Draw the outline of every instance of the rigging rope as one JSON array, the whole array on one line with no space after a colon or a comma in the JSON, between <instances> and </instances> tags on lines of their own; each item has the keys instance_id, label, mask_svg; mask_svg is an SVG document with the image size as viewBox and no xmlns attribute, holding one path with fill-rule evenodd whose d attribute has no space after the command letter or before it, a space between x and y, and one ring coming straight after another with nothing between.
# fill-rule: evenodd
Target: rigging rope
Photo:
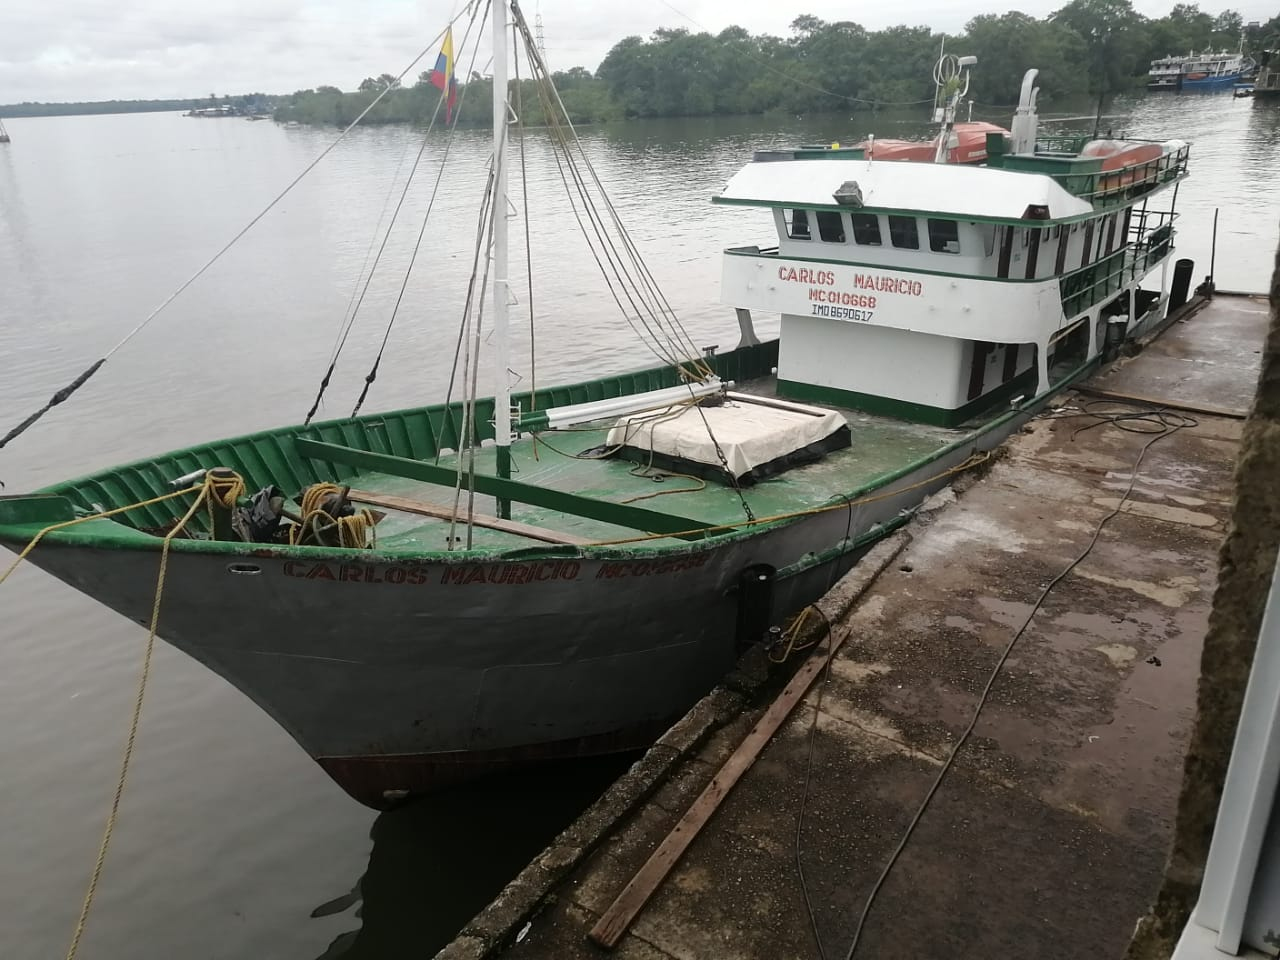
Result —
<instances>
[{"instance_id":1,"label":"rigging rope","mask_svg":"<svg viewBox=\"0 0 1280 960\"><path fill-rule=\"evenodd\" d=\"M363 263L352 285L352 290L331 350L331 363L336 361L359 306L357 298L363 296L363 290L367 290L368 282L366 278L367 271L371 276L370 262L378 245L378 239L382 234L382 227L392 200L404 163L408 156L413 143L412 138L406 138L404 147L388 187L380 213L366 251ZM372 269L376 270L377 262L375 261Z\"/></svg>"},{"instance_id":2,"label":"rigging rope","mask_svg":"<svg viewBox=\"0 0 1280 960\"><path fill-rule=\"evenodd\" d=\"M462 97L452 123L425 213L389 319L378 352L351 413L352 419L357 415L367 396L370 387L376 378L380 363L405 295L409 279L415 266L432 210L436 201L461 111L468 85L464 85ZM459 49L465 50L480 9L477 4ZM433 127L444 100L446 91L442 90L431 121ZM477 43L473 48L472 61L468 69L473 68L480 37L477 33ZM416 161L406 185L406 192L418 165ZM427 141L425 135L423 144L418 156L420 160Z\"/></svg>"},{"instance_id":3,"label":"rigging rope","mask_svg":"<svg viewBox=\"0 0 1280 960\"><path fill-rule=\"evenodd\" d=\"M524 40L540 101L552 138L557 169L568 194L575 219L623 317L642 340L647 336L653 341L647 346L664 362L684 370L684 364L689 363L697 373L690 379L701 379L712 372L699 357L700 352L674 314L646 267L611 201L582 144L537 49L518 4L512 2L513 23ZM619 239L615 242L593 200L588 178L594 187ZM626 264L627 259L638 276L633 276ZM634 325L637 319L644 328L644 334ZM579 212L575 192L583 207ZM587 177L579 168L579 156ZM631 306L630 313L622 300Z\"/></svg>"},{"instance_id":4,"label":"rigging rope","mask_svg":"<svg viewBox=\"0 0 1280 960\"><path fill-rule=\"evenodd\" d=\"M467 299L460 331L459 347L463 350L463 402L462 447L457 453L455 488L448 539L449 550L454 546L464 471L468 479L469 495L467 549L472 547L472 525L474 497L475 437L475 408L479 374L479 359L483 310L488 290L488 278L492 260L487 254L492 248L495 218L500 215L493 202L500 154L495 153L483 206L482 237L478 235ZM463 338L471 336L474 316L474 354ZM485 261L483 275L478 274L480 257L483 252ZM479 288L479 300L474 297L477 284Z\"/></svg>"},{"instance_id":5,"label":"rigging rope","mask_svg":"<svg viewBox=\"0 0 1280 960\"><path fill-rule=\"evenodd\" d=\"M452 427L452 399L458 376L460 360L462 364L465 415L466 378L470 354L462 352L469 333L469 324L479 273L479 258L486 248L486 233L492 201L493 179L495 175L491 160L481 201L473 250L473 259L463 311L460 322L445 400L444 411L448 424ZM465 423L457 426L460 439L465 430ZM438 465L443 445L437 451L435 460Z\"/></svg>"},{"instance_id":6,"label":"rigging rope","mask_svg":"<svg viewBox=\"0 0 1280 960\"><path fill-rule=\"evenodd\" d=\"M96 373L111 357L146 327L179 296L216 263L334 149L343 141L350 132L391 90L392 86L388 84L347 127L244 227L237 233L193 274L102 356L69 384L56 392L46 404L25 419L0 439L0 449L24 432L53 407L65 401ZM461 12L395 77L398 82L431 51L456 19L462 17Z\"/></svg>"},{"instance_id":7,"label":"rigging rope","mask_svg":"<svg viewBox=\"0 0 1280 960\"><path fill-rule=\"evenodd\" d=\"M521 192L524 224L529 324L530 375L529 408L531 413L537 409L536 345L532 250L528 201L528 186L524 134L522 94L522 80L520 75L519 32L513 32L512 37L516 98L515 110L520 154ZM538 441L536 433L533 437L533 459L538 460Z\"/></svg>"}]
</instances>

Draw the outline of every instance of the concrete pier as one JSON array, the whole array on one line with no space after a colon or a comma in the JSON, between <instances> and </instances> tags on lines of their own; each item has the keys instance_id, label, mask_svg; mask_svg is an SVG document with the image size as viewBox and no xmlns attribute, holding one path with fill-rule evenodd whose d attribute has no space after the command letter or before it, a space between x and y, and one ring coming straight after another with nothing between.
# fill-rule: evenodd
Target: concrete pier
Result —
<instances>
[{"instance_id":1,"label":"concrete pier","mask_svg":"<svg viewBox=\"0 0 1280 960\"><path fill-rule=\"evenodd\" d=\"M620 959L845 957L869 893L976 709L984 687L1021 628L968 738L871 906L855 957L983 957L1006 951L1029 957L1120 956L1159 886L1171 836L1217 566L1232 501L1236 452L1257 377L1269 306L1260 298L1218 297L1133 357L1067 395L1010 441L987 475L934 498L896 541L880 546L824 608L845 640L832 662L700 833L613 951ZM579 958L603 955L586 935L765 711L778 684L748 665L705 700L461 933L441 957ZM1153 420L1101 420L1094 415L1157 405L1192 419L1156 441ZM1095 400L1102 395L1140 398L1127 406ZM1036 610L1045 587L1062 576Z\"/></svg>"}]
</instances>

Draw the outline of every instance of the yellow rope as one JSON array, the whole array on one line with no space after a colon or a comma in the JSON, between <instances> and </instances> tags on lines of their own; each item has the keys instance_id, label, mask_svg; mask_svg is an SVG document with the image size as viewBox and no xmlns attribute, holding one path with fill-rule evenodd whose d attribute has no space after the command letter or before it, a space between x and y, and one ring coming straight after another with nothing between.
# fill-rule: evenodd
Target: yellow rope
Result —
<instances>
[{"instance_id":1,"label":"yellow rope","mask_svg":"<svg viewBox=\"0 0 1280 960\"><path fill-rule=\"evenodd\" d=\"M340 493L342 488L332 483L318 483L310 486L303 492L301 500L301 522L289 528L289 543L295 545L299 544L305 531L314 528L316 523L322 521L337 528L340 547L353 549L363 549L376 546L376 527L374 517L368 509L362 508L350 516L335 518L324 509L325 500Z\"/></svg>"},{"instance_id":2,"label":"yellow rope","mask_svg":"<svg viewBox=\"0 0 1280 960\"><path fill-rule=\"evenodd\" d=\"M807 643L797 645L796 641L800 636L807 621L811 610L816 609L811 605L807 605L792 621L784 632L781 639L786 642L785 648L777 656L771 649L768 653L768 658L774 663L783 663L794 653L808 648L814 645L818 639L817 635Z\"/></svg>"},{"instance_id":3,"label":"yellow rope","mask_svg":"<svg viewBox=\"0 0 1280 960\"><path fill-rule=\"evenodd\" d=\"M118 816L119 808L134 748L149 675L171 542L215 489L214 481L207 478L196 499L178 522L163 538L159 570L147 640L124 753L110 809L96 861L65 960L74 960L80 943L105 861L108 848Z\"/></svg>"},{"instance_id":4,"label":"yellow rope","mask_svg":"<svg viewBox=\"0 0 1280 960\"><path fill-rule=\"evenodd\" d=\"M108 518L138 508L162 502L188 494L201 491L202 487L197 485L147 500L102 512L52 524L39 531L7 569L0 576L0 583L4 582L8 577L30 553L45 535L56 530L92 520Z\"/></svg>"},{"instance_id":5,"label":"yellow rope","mask_svg":"<svg viewBox=\"0 0 1280 960\"><path fill-rule=\"evenodd\" d=\"M214 510L215 502L226 510L233 509L240 498L246 494L247 490L244 480L235 471L224 474L206 474L205 481L206 494L203 499L207 505L208 513L208 532L212 538L214 530Z\"/></svg>"},{"instance_id":6,"label":"yellow rope","mask_svg":"<svg viewBox=\"0 0 1280 960\"><path fill-rule=\"evenodd\" d=\"M956 466L901 488L851 500L842 500L821 506L763 517L736 523L715 525L668 533L653 533L633 537L587 543L582 546L613 546L659 539L676 538L726 531L845 509L855 506L890 498L973 468L990 459L991 454L985 451L971 456Z\"/></svg>"},{"instance_id":7,"label":"yellow rope","mask_svg":"<svg viewBox=\"0 0 1280 960\"><path fill-rule=\"evenodd\" d=\"M151 666L171 543L203 504L211 511L214 500L229 510L245 491L244 481L237 473L215 476L206 475L203 483L139 502L49 525L39 531L0 577L1 584L50 532L92 520L112 517L138 508L162 502L193 493L198 494L184 514L163 538L158 576L147 640L125 748L111 805L96 860L66 956L67 960L75 960L96 892L115 825L134 749Z\"/></svg>"},{"instance_id":8,"label":"yellow rope","mask_svg":"<svg viewBox=\"0 0 1280 960\"><path fill-rule=\"evenodd\" d=\"M134 748L152 660L171 543L202 505L214 498L230 508L235 502L234 491L244 491L244 481L236 474L225 477L206 477L202 485L92 516L52 525L39 532L19 557L24 558L47 532L85 520L109 516L144 505L170 499L188 493L197 492L197 497L178 521L163 538L159 570L147 640L125 748L110 810L89 884L66 956L67 960L75 960L94 898L116 822Z\"/></svg>"}]
</instances>

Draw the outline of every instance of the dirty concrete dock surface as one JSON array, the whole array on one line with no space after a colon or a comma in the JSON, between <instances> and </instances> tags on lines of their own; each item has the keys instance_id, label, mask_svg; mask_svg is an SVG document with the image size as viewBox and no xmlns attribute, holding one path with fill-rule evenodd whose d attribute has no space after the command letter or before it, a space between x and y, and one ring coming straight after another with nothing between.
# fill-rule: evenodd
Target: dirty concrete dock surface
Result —
<instances>
[{"instance_id":1,"label":"dirty concrete dock surface","mask_svg":"<svg viewBox=\"0 0 1280 960\"><path fill-rule=\"evenodd\" d=\"M1235 452L1256 379L1268 308L1262 298L1219 297L1129 360L1091 380L1087 388L1197 408L1191 423L1150 445L1125 499L1149 422L1102 423L1081 413L1093 395L1069 393L1012 440L985 478L935 498L908 529L905 542L834 629L848 636L829 667L717 811L618 944L619 959L844 957L868 893L971 716L992 670L1045 587L1085 550L1101 520L1121 506L1082 561L1051 591L1012 649L977 723L873 904L856 957L985 957L1007 949L1028 957L1118 957L1158 887L1171 833L1220 544L1230 510ZM586 935L765 710L728 684L705 705L700 737L669 737L538 860L442 955L569 959L602 956ZM816 946L797 866L797 822L805 805L799 854L823 952ZM645 779L646 762L663 776Z\"/></svg>"}]
</instances>

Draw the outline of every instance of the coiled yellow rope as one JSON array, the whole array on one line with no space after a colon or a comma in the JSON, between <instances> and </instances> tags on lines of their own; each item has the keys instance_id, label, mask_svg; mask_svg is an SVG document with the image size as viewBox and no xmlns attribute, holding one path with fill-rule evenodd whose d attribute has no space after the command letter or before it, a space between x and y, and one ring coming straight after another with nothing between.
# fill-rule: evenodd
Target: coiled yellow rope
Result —
<instances>
[{"instance_id":1,"label":"coiled yellow rope","mask_svg":"<svg viewBox=\"0 0 1280 960\"><path fill-rule=\"evenodd\" d=\"M303 492L301 500L301 522L289 528L289 542L294 545L299 544L307 531L317 529L317 523L322 522L337 528L340 547L363 550L376 545L376 529L374 517L368 509L362 508L350 516L335 518L324 509L324 504L327 499L342 493L342 488L332 483L318 483L310 486Z\"/></svg>"},{"instance_id":2,"label":"coiled yellow rope","mask_svg":"<svg viewBox=\"0 0 1280 960\"><path fill-rule=\"evenodd\" d=\"M239 499L245 495L247 491L244 480L234 471L218 472L211 471L206 474L204 500L208 509L208 531L212 537L214 529L214 511L215 503L225 509L229 510L235 507Z\"/></svg>"},{"instance_id":3,"label":"coiled yellow rope","mask_svg":"<svg viewBox=\"0 0 1280 960\"><path fill-rule=\"evenodd\" d=\"M816 633L808 640L802 643L797 642L802 634L811 611L818 609L811 604L805 607L792 621L782 634L778 646L782 649L774 648L767 652L768 659L775 663L783 663L794 653L802 651L815 645L821 637L821 633Z\"/></svg>"}]
</instances>

